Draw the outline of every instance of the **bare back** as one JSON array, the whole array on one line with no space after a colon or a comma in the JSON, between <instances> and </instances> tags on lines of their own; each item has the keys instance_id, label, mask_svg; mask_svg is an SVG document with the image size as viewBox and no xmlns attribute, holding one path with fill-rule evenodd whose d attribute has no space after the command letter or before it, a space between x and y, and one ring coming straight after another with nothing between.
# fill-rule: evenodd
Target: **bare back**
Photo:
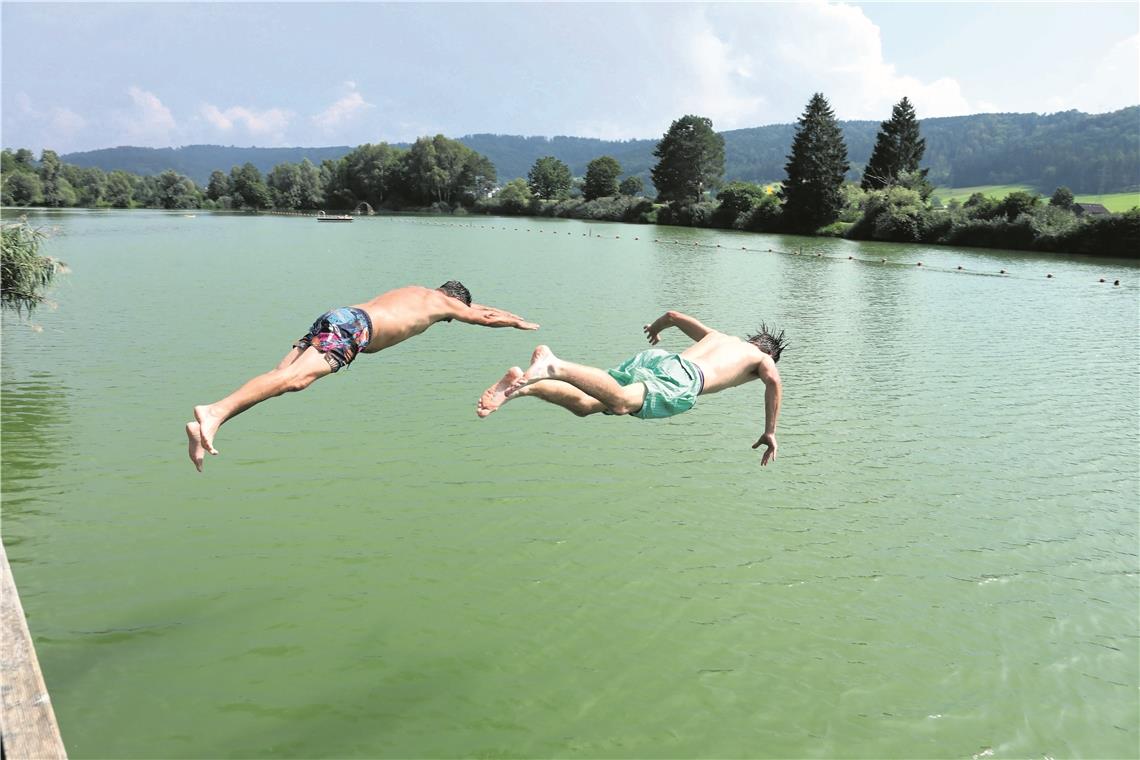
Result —
<instances>
[{"instance_id":1,"label":"bare back","mask_svg":"<svg viewBox=\"0 0 1140 760\"><path fill-rule=\"evenodd\" d=\"M457 301L439 290L418 286L407 286L389 291L355 307L368 312L372 325L372 334L368 345L361 350L365 353L373 353L394 345L423 332L434 323L452 317Z\"/></svg>"},{"instance_id":2,"label":"bare back","mask_svg":"<svg viewBox=\"0 0 1140 760\"><path fill-rule=\"evenodd\" d=\"M746 383L760 378L759 370L764 362L771 363L772 359L755 345L740 338L713 330L684 351L681 356L696 363L704 374L705 383L702 393L712 393Z\"/></svg>"}]
</instances>

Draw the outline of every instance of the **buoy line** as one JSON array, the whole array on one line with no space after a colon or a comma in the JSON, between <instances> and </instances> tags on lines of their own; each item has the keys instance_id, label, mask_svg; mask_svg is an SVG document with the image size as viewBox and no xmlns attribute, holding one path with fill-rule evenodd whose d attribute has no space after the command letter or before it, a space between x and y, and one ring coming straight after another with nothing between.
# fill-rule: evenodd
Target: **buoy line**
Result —
<instances>
[{"instance_id":1,"label":"buoy line","mask_svg":"<svg viewBox=\"0 0 1140 760\"><path fill-rule=\"evenodd\" d=\"M844 260L867 264L920 268L924 270L943 273L960 273L978 276L1009 277L1015 279L1030 279L1023 276L1015 276L1007 269L1001 267L998 271L971 269L959 265L952 269L938 266L930 266L921 261L909 262L889 261L885 258L874 259L857 257L853 255L828 255L823 252L810 250L806 253L820 259ZM468 223L443 222L406 218L398 218L402 222L432 226L459 228L459 227L493 231L512 231L506 227ZM705 243L672 239L653 238L652 243L716 250L730 247L722 243ZM803 248L787 251L770 248L751 248L747 246L740 246L739 251L758 253L770 253L795 256L806 255ZM592 229L589 234L581 232L581 236L599 240L622 240L620 235L609 236L600 234L593 234ZM1131 287L1123 284L1120 279L1100 277L1096 281L1101 284L1110 284L1114 287ZM1041 279L1058 279L1052 272L1046 272ZM532 233L532 228L521 228L524 233ZM558 235L558 231L552 229L549 234ZM539 233L546 233L544 229L535 229ZM635 236L632 240L639 241L641 237ZM520 228L514 227L513 232L519 232ZM390 220L397 217L385 217ZM568 236L574 233L567 231Z\"/></svg>"}]
</instances>

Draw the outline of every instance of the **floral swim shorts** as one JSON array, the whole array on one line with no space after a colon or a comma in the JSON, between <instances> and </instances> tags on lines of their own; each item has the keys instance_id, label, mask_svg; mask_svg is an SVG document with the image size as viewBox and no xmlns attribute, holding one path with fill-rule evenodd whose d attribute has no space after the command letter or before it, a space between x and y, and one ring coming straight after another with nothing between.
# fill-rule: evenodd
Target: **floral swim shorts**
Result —
<instances>
[{"instance_id":1,"label":"floral swim shorts","mask_svg":"<svg viewBox=\"0 0 1140 760\"><path fill-rule=\"evenodd\" d=\"M372 327L370 318L365 311L352 307L345 307L329 311L319 317L312 325L307 334L293 344L294 348L304 350L311 346L323 355L334 373L351 363L359 351L368 344L372 336Z\"/></svg>"}]
</instances>

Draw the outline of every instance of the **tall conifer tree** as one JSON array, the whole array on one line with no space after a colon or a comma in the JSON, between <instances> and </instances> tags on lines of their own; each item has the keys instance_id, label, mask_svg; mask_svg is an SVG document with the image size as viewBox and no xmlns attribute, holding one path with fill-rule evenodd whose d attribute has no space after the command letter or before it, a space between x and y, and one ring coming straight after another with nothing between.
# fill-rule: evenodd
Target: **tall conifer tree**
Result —
<instances>
[{"instance_id":1,"label":"tall conifer tree","mask_svg":"<svg viewBox=\"0 0 1140 760\"><path fill-rule=\"evenodd\" d=\"M787 177L780 192L784 205L782 214L784 223L788 228L798 231L812 231L836 220L843 206L841 187L848 169L847 150L840 127L828 102L820 92L812 97L798 123L786 169Z\"/></svg>"},{"instance_id":2,"label":"tall conifer tree","mask_svg":"<svg viewBox=\"0 0 1140 760\"><path fill-rule=\"evenodd\" d=\"M920 135L919 124L912 106L907 98L903 97L901 101L893 107L891 118L887 121L882 122L872 154L865 169L861 186L864 190L876 190L895 183L901 174L918 172L925 149L925 141Z\"/></svg>"}]
</instances>

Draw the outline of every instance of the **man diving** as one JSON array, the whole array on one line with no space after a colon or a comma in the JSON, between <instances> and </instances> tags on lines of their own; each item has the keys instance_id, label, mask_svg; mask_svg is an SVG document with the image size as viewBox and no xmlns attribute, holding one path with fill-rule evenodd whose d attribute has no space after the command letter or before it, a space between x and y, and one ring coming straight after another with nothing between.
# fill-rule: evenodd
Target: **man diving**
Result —
<instances>
[{"instance_id":1,"label":"man diving","mask_svg":"<svg viewBox=\"0 0 1140 760\"><path fill-rule=\"evenodd\" d=\"M536 347L528 369L513 367L481 396L475 409L478 417L486 417L514 398L532 395L582 416L594 414L632 415L645 419L666 418L692 409L699 395L713 393L759 379L765 384L765 429L752 448L766 447L760 464L764 465L775 459L778 448L775 434L782 393L781 378L775 366L786 344L783 332L773 336L763 325L758 333L743 339L711 329L692 317L677 311L669 311L643 328L650 345L657 345L661 331L675 326L696 343L678 355L654 348L641 352L614 369L604 370L559 359L546 345Z\"/></svg>"},{"instance_id":2,"label":"man diving","mask_svg":"<svg viewBox=\"0 0 1140 760\"><path fill-rule=\"evenodd\" d=\"M536 330L539 326L504 310L472 303L469 290L454 279L435 289L418 286L407 286L384 293L364 303L332 310L320 316L274 369L251 379L228 396L212 404L193 407L194 420L186 424L189 457L200 473L206 451L215 456L214 438L218 430L226 421L268 398L304 389L317 379L338 371L352 362L358 353L375 353L419 334L437 322L453 320L483 326Z\"/></svg>"}]
</instances>

